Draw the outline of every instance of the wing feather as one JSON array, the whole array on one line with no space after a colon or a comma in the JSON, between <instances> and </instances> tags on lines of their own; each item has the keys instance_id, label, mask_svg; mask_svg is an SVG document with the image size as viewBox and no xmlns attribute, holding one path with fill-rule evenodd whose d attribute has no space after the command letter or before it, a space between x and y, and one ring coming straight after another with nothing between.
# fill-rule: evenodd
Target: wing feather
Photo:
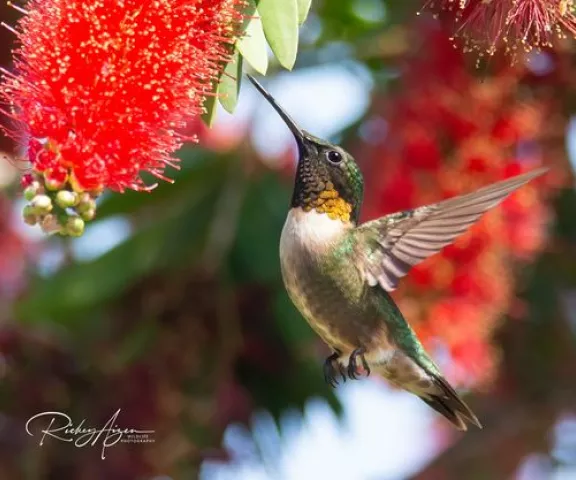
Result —
<instances>
[{"instance_id":1,"label":"wing feather","mask_svg":"<svg viewBox=\"0 0 576 480\"><path fill-rule=\"evenodd\" d=\"M397 286L399 279L406 275L411 268L451 243L479 219L483 213L495 206L524 184L546 172L547 168L540 168L513 178L495 183L471 193L412 210L382 217L359 226L352 232L357 238L358 250L357 254L364 277L368 284L374 286L378 284L387 291L393 291Z\"/></svg>"}]
</instances>

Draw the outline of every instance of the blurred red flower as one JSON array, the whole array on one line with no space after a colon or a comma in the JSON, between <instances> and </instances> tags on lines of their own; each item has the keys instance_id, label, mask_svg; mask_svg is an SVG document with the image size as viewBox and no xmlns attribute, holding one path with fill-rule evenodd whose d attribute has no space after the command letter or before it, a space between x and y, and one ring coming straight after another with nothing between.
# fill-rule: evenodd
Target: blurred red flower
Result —
<instances>
[{"instance_id":1,"label":"blurred red flower","mask_svg":"<svg viewBox=\"0 0 576 480\"><path fill-rule=\"evenodd\" d=\"M360 145L356 157L368 160L368 168L365 209L368 218L430 203L464 193L533 168L541 162L539 148L525 148L538 145L548 113L547 104L533 97L521 102L517 96L524 73L522 69L501 69L492 76L480 80L467 70L464 55L453 48L451 39L440 30L423 27L419 33L425 37L426 53L408 60L401 77L401 88L387 106L376 100L374 117L387 116L387 133ZM492 334L513 300L514 263L532 258L542 247L549 213L544 201L545 180L527 185L504 202L502 206L489 213L465 235L433 257L419 265L401 282L396 297L401 309L424 342L433 348L440 342L451 360L443 368L455 384L477 385L487 384L496 372L498 356L491 343Z\"/></svg>"}]
</instances>

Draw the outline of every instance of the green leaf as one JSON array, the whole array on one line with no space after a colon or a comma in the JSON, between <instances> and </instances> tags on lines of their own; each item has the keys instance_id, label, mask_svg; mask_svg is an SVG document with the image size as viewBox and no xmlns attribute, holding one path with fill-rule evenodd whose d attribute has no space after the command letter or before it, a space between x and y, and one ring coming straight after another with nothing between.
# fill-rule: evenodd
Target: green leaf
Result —
<instances>
[{"instance_id":1,"label":"green leaf","mask_svg":"<svg viewBox=\"0 0 576 480\"><path fill-rule=\"evenodd\" d=\"M265 75L268 67L268 57L267 44L263 28L262 21L256 7L254 0L248 0L248 6L245 11L246 21L244 35L237 43L236 47L246 61L260 74Z\"/></svg>"},{"instance_id":2,"label":"green leaf","mask_svg":"<svg viewBox=\"0 0 576 480\"><path fill-rule=\"evenodd\" d=\"M303 24L307 17L310 9L311 7L312 0L297 0L298 6L298 21L300 25Z\"/></svg>"},{"instance_id":3,"label":"green leaf","mask_svg":"<svg viewBox=\"0 0 576 480\"><path fill-rule=\"evenodd\" d=\"M298 0L260 0L258 6L258 10L262 18L264 33L269 44L280 64L287 69L291 70L295 63L298 47Z\"/></svg>"},{"instance_id":4,"label":"green leaf","mask_svg":"<svg viewBox=\"0 0 576 480\"><path fill-rule=\"evenodd\" d=\"M230 61L226 66L223 74L220 80L220 84L218 88L218 96L220 103L228 113L232 114L236 107L238 99L242 70L242 58L238 52L235 52Z\"/></svg>"}]
</instances>

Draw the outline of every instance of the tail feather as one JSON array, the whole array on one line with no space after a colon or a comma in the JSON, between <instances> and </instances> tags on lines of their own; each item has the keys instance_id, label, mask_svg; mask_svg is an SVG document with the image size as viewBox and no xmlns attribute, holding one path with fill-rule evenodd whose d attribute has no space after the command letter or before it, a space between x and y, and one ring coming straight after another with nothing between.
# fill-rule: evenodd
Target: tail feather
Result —
<instances>
[{"instance_id":1,"label":"tail feather","mask_svg":"<svg viewBox=\"0 0 576 480\"><path fill-rule=\"evenodd\" d=\"M483 427L475 415L467 405L460 399L458 395L445 379L438 375L431 375L433 379L436 392L423 395L419 395L422 400L435 410L447 418L454 426L460 430L467 431L467 422L481 428Z\"/></svg>"}]
</instances>

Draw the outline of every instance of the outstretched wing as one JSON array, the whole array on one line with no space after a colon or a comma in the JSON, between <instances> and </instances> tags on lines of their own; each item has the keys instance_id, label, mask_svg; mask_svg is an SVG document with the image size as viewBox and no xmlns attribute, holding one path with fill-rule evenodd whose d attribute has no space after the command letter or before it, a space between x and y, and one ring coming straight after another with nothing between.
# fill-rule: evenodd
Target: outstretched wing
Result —
<instances>
[{"instance_id":1,"label":"outstretched wing","mask_svg":"<svg viewBox=\"0 0 576 480\"><path fill-rule=\"evenodd\" d=\"M378 284L386 291L393 291L397 286L399 279L406 275L411 268L434 254L453 241L479 219L482 214L499 203L508 195L532 179L546 172L547 168L540 168L529 172L482 188L472 193L456 197L434 204L385 216L358 226L351 234L355 237L353 243L357 245L356 257L362 274L369 285L374 286Z\"/></svg>"}]
</instances>

